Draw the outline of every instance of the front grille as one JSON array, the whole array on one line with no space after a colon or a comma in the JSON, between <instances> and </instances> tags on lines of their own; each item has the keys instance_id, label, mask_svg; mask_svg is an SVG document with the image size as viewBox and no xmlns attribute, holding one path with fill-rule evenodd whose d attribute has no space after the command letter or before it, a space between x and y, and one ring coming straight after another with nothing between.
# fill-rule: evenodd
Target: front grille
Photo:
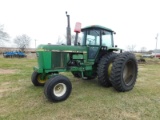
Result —
<instances>
[{"instance_id":1,"label":"front grille","mask_svg":"<svg viewBox=\"0 0 160 120\"><path fill-rule=\"evenodd\" d=\"M53 67L54 68L62 68L66 67L67 61L67 53L61 52L53 52L52 55L52 61L53 65L52 63Z\"/></svg>"}]
</instances>

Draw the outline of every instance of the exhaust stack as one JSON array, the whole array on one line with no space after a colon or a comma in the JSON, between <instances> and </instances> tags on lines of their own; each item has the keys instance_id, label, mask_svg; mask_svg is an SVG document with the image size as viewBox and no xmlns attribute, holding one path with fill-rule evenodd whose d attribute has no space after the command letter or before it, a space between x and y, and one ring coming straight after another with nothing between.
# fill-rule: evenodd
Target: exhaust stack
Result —
<instances>
[{"instance_id":1,"label":"exhaust stack","mask_svg":"<svg viewBox=\"0 0 160 120\"><path fill-rule=\"evenodd\" d=\"M70 21L70 15L67 14L67 10L66 12L67 20L67 25L68 23L66 31L67 35L67 45L71 45L71 34Z\"/></svg>"}]
</instances>

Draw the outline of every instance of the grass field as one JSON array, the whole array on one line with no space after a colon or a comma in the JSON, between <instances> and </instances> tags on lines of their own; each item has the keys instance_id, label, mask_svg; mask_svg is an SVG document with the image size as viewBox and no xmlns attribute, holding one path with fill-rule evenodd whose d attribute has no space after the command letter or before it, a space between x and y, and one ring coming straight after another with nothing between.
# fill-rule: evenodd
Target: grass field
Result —
<instances>
[{"instance_id":1,"label":"grass field","mask_svg":"<svg viewBox=\"0 0 160 120\"><path fill-rule=\"evenodd\" d=\"M134 89L128 92L120 93L116 91L111 87L110 88L106 88L99 86L96 79L91 81L86 81L79 79L75 78L69 73L62 73L65 75L71 80L73 88L70 97L65 101L57 103L52 103L48 101L45 97L43 93L43 87L36 87L32 84L30 79L33 71L32 68L37 65L35 57L25 58L21 59L15 58L12 59L8 58L6 59L1 56L0 59L0 120L159 120L160 118L160 60L156 59L148 59L146 64L139 64L139 72L137 81Z\"/></svg>"}]
</instances>

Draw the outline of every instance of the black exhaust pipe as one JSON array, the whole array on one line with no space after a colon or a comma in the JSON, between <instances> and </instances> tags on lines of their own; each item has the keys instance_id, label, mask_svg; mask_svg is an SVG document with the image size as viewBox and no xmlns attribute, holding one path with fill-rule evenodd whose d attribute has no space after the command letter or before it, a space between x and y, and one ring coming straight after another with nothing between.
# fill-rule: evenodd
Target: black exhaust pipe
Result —
<instances>
[{"instance_id":1,"label":"black exhaust pipe","mask_svg":"<svg viewBox=\"0 0 160 120\"><path fill-rule=\"evenodd\" d=\"M67 29L66 33L67 31L66 35L67 33L67 45L71 45L71 34L70 21L70 15L67 14L67 10L66 12L67 20L68 25L66 31Z\"/></svg>"}]
</instances>

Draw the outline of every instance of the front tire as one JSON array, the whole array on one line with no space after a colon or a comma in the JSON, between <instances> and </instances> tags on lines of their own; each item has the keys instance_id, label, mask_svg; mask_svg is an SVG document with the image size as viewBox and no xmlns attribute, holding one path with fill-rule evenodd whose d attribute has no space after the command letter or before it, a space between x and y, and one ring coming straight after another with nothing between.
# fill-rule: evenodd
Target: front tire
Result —
<instances>
[{"instance_id":1,"label":"front tire","mask_svg":"<svg viewBox=\"0 0 160 120\"><path fill-rule=\"evenodd\" d=\"M45 83L48 79L48 75L47 73L44 79L41 79L42 74L40 73L38 73L35 71L32 73L31 80L34 86L44 86Z\"/></svg>"},{"instance_id":2,"label":"front tire","mask_svg":"<svg viewBox=\"0 0 160 120\"><path fill-rule=\"evenodd\" d=\"M44 87L44 93L46 97L49 101L56 102L62 101L67 99L68 98L70 94L72 89L72 85L68 78L64 76L60 75L57 75L59 76L56 76L52 78L49 79L46 83Z\"/></svg>"},{"instance_id":3,"label":"front tire","mask_svg":"<svg viewBox=\"0 0 160 120\"><path fill-rule=\"evenodd\" d=\"M138 67L136 58L134 54L128 52L124 52L126 53L123 53L116 58L114 62L112 67L111 78L111 82L114 88L118 91L123 92L128 91L132 89L133 89L134 86L136 81L138 71Z\"/></svg>"}]
</instances>

